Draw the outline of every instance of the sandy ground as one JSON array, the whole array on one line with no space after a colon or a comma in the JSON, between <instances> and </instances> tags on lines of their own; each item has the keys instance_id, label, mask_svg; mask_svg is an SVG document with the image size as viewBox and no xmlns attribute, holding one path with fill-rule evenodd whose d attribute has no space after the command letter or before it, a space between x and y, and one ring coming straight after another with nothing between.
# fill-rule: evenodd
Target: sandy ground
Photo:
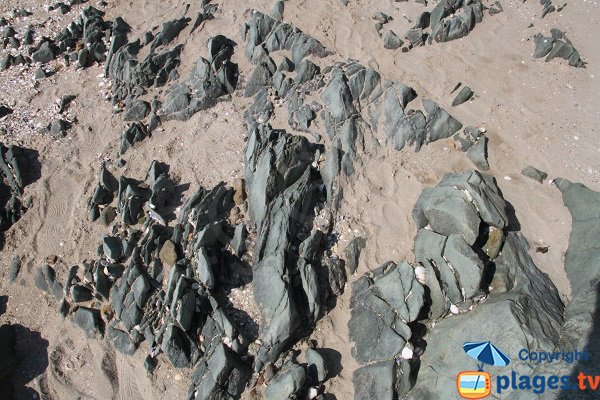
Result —
<instances>
[{"instance_id":1,"label":"sandy ground","mask_svg":"<svg viewBox=\"0 0 600 400\"><path fill-rule=\"evenodd\" d=\"M484 127L490 140L489 157L491 169L506 199L511 203L523 232L532 245L550 246L546 254L531 252L538 267L548 274L565 298L571 295L563 264L571 222L559 192L546 182L542 185L519 174L529 164L548 172L549 178L564 177L600 191L600 146L597 139L600 120L597 95L600 90L600 57L596 39L600 34L600 8L595 1L570 2L563 10L540 19L541 7L538 1L502 1L504 13L486 17L468 37L449 43L435 43L404 53L384 49L370 15L379 10L395 17L388 27L399 34L411 26L403 15L414 20L425 7L413 2L351 0L346 8L336 0L287 0L284 19L320 40L334 55L316 63L353 58L380 71L384 77L414 87L418 95L438 102L463 124ZM113 115L100 81L101 65L81 70L69 67L40 82L32 81L33 70L12 69L0 73L0 101L15 109L15 113L0 123L13 128L0 139L5 144L14 143L39 151L40 178L24 190L34 204L6 234L6 243L0 254L0 323L19 324L18 352L23 356L15 382L19 399L31 398L31 387L50 399L70 398L125 399L183 398L189 385L189 371L177 371L162 362L152 377L143 369L144 346L131 358L122 357L101 340L89 340L69 321L58 318L55 301L33 286L33 271L52 255L58 255L57 272L64 273L69 267L95 255L99 239L109 229L87 219L87 200L92 192L101 162L116 160L120 135L125 126L121 115ZM435 185L445 173L474 168L467 158L443 140L414 153L411 148L398 152L386 147L364 157L364 165L346 194L341 212L344 219L340 248L355 235L365 235L369 240L356 275L350 281L336 308L321 320L312 336L321 347L333 349L343 364L338 375L327 382L327 391L339 399L353 398L352 373L356 367L347 333L349 314L350 284L361 274L388 260L410 259L415 230L410 212L423 187ZM208 186L243 175L242 153L246 131L241 114L250 102L238 94L185 122L169 122L143 142L127 152L125 168L112 167L115 174L143 178L153 158L170 164L172 175L188 196L201 185ZM232 2L220 1L216 20L207 22L203 29L189 36L189 27L176 41L184 44L182 77L200 55L206 55L206 41L212 36L222 33L239 43L233 61L239 63L243 79L253 71L244 56L239 31L249 8L269 12L272 1L247 0ZM107 19L121 15L133 28L130 38L183 13L185 1L108 1ZM532 60L534 34L556 27L565 31L589 65L584 69L571 68L562 60ZM66 93L78 95L69 113L78 118L67 139L56 140L39 130L53 118L55 100ZM0 3L0 15L8 15L16 6L30 9L35 14L15 24L16 29L49 18L44 3L33 1L5 0ZM474 101L452 108L452 90L458 81L470 86L476 93ZM79 6L65 16L53 13L43 30L59 30L75 18ZM15 254L21 256L24 266L16 284L8 284L8 265Z\"/></svg>"}]
</instances>

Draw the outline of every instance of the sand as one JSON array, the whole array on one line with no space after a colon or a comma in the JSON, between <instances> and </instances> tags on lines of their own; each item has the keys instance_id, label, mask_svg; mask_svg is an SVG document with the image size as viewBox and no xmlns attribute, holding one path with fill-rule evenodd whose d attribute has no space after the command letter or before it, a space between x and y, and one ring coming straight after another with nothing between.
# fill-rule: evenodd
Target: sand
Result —
<instances>
[{"instance_id":1,"label":"sand","mask_svg":"<svg viewBox=\"0 0 600 400\"><path fill-rule=\"evenodd\" d=\"M387 27L400 35L411 25L402 14L414 19L424 6L411 2L352 0L346 8L336 0L289 0L283 18L319 40L334 53L321 63L351 58L377 69L384 77L414 87L419 96L436 101L464 124L485 128L490 141L489 152L490 169L508 202L512 205L521 230L532 245L532 255L538 267L548 274L565 299L571 292L563 267L571 221L559 192L546 181L542 185L519 174L528 164L548 172L549 178L564 177L600 191L600 146L597 139L600 119L597 97L600 87L600 54L597 50L599 6L594 1L571 2L562 10L540 19L541 7L538 1L502 1L504 13L487 17L464 39L416 48L408 53L384 49L370 15L382 10L395 18ZM125 123L105 99L106 87L100 86L103 67L95 65L84 70L64 69L34 85L32 71L15 68L0 73L0 101L15 109L15 113L0 123L14 128L0 140L34 149L39 153L40 177L24 190L33 205L8 232L0 256L0 323L19 324L18 353L23 357L14 380L18 399L31 398L31 388L46 398L142 399L185 398L191 371L174 370L164 359L151 377L143 370L144 344L133 357L123 357L102 340L89 340L68 320L60 320L54 300L33 286L33 272L51 254L60 258L55 267L60 276L71 266L94 257L99 239L109 229L87 219L87 200L92 193L101 163L115 160ZM418 154L407 148L399 152L386 145L363 157L363 165L347 191L341 209L339 250L356 234L369 238L356 275L351 277L336 307L320 321L311 338L341 359L339 374L327 382L325 389L339 399L353 398L352 371L358 366L351 355L347 331L351 282L387 260L411 260L415 228L410 212L422 189L436 184L445 173L474 168L468 159L445 140L424 147ZM186 122L167 122L148 139L127 151L125 167L112 172L142 179L153 158L168 163L185 199L201 185L210 187L221 181L230 182L243 175L242 155L246 134L242 113L250 102L238 93ZM234 2L220 1L216 17L190 36L188 27L175 42L185 44L180 75L185 76L199 55L206 55L206 41L212 36L222 33L239 43L232 61L239 63L243 80L253 71L245 57L239 31L250 9L270 12L272 1L242 0ZM108 1L107 19L121 15L133 28L130 38L183 13L185 1ZM585 69L572 68L563 60L532 60L534 33L548 34L553 26L565 31L588 63ZM39 130L52 120L56 98L67 93L78 95L69 114L78 119L66 139L56 140ZM42 2L7 0L0 4L1 16L18 6L35 12L21 26L49 18ZM474 100L453 108L451 91L458 81L471 87L476 93ZM44 30L60 29L76 17L79 6L64 17L55 12ZM8 283L8 266L14 255L21 255L24 265L16 284ZM550 247L545 254L534 252L537 245ZM245 398L257 397L247 392Z\"/></svg>"}]
</instances>

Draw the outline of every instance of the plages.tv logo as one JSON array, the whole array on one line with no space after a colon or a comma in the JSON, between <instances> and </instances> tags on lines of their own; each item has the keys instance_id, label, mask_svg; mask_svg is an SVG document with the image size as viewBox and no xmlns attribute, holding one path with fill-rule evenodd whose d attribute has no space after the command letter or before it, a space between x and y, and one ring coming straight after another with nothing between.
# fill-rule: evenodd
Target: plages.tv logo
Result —
<instances>
[{"instance_id":1,"label":"plages.tv logo","mask_svg":"<svg viewBox=\"0 0 600 400\"><path fill-rule=\"evenodd\" d=\"M486 342L470 342L464 343L463 348L467 355L476 360L478 368L477 371L462 371L457 375L456 382L458 394L462 397L468 399L482 399L490 395L492 390L491 377L489 373L483 371L484 365L499 366L507 366L510 362L510 358L490 342Z\"/></svg>"}]
</instances>

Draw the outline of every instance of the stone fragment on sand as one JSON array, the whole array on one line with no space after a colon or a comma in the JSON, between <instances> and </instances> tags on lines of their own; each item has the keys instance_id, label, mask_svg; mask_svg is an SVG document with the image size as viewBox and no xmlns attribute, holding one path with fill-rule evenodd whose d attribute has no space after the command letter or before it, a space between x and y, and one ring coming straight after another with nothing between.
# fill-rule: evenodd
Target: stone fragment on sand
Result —
<instances>
[{"instance_id":1,"label":"stone fragment on sand","mask_svg":"<svg viewBox=\"0 0 600 400\"><path fill-rule=\"evenodd\" d=\"M537 181L542 184L545 179L546 179L548 175L544 172L532 166L529 166L524 169L523 169L521 173L525 176Z\"/></svg>"},{"instance_id":2,"label":"stone fragment on sand","mask_svg":"<svg viewBox=\"0 0 600 400\"><path fill-rule=\"evenodd\" d=\"M99 310L85 307L78 307L75 313L73 318L75 323L82 329L83 329L88 337L95 337L96 333L100 333L99 322Z\"/></svg>"},{"instance_id":3,"label":"stone fragment on sand","mask_svg":"<svg viewBox=\"0 0 600 400\"><path fill-rule=\"evenodd\" d=\"M487 150L488 138L483 134L474 145L467 151L467 155L469 159L473 162L478 169L485 171L489 169L489 164L487 158Z\"/></svg>"},{"instance_id":4,"label":"stone fragment on sand","mask_svg":"<svg viewBox=\"0 0 600 400\"><path fill-rule=\"evenodd\" d=\"M389 30L387 30L383 37L384 41L384 47L387 49L394 50L400 48L404 43L393 31Z\"/></svg>"},{"instance_id":5,"label":"stone fragment on sand","mask_svg":"<svg viewBox=\"0 0 600 400\"><path fill-rule=\"evenodd\" d=\"M362 251L366 246L366 240L361 237L357 237L352 240L348 244L344 250L344 254L346 258L346 266L350 274L354 274L357 270L360 257Z\"/></svg>"},{"instance_id":6,"label":"stone fragment on sand","mask_svg":"<svg viewBox=\"0 0 600 400\"><path fill-rule=\"evenodd\" d=\"M471 99L473 95L473 91L467 86L463 86L463 87L458 94L457 94L452 103L452 106L455 107L464 103L470 99Z\"/></svg>"}]
</instances>

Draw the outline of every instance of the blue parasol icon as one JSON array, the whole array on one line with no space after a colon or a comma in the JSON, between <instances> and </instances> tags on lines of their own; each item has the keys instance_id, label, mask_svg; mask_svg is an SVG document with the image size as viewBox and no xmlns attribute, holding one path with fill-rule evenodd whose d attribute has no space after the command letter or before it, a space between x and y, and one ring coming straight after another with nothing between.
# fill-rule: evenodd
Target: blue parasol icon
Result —
<instances>
[{"instance_id":1,"label":"blue parasol icon","mask_svg":"<svg viewBox=\"0 0 600 400\"><path fill-rule=\"evenodd\" d=\"M479 366L479 370L482 371L483 364L486 364L494 366L507 366L510 362L510 358L490 342L486 342L466 342L463 346L464 351L472 358L480 362Z\"/></svg>"}]
</instances>

